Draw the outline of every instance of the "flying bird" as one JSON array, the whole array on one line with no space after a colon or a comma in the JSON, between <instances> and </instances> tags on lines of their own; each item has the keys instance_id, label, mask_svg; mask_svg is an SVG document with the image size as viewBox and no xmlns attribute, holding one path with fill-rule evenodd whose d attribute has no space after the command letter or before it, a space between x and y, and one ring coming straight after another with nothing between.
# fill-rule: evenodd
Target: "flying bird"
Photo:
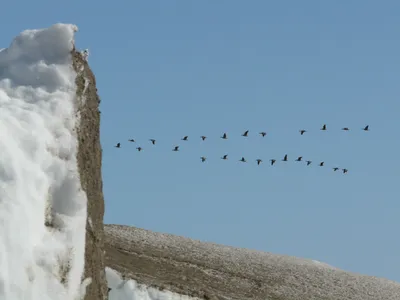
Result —
<instances>
[{"instance_id":1,"label":"flying bird","mask_svg":"<svg viewBox=\"0 0 400 300\"><path fill-rule=\"evenodd\" d=\"M308 160L306 162L308 167L312 162L313 161Z\"/></svg>"},{"instance_id":2,"label":"flying bird","mask_svg":"<svg viewBox=\"0 0 400 300\"><path fill-rule=\"evenodd\" d=\"M246 162L245 158L243 157L238 161L245 162Z\"/></svg>"},{"instance_id":3,"label":"flying bird","mask_svg":"<svg viewBox=\"0 0 400 300\"><path fill-rule=\"evenodd\" d=\"M206 138L206 136L201 136L201 139L204 141Z\"/></svg>"},{"instance_id":4,"label":"flying bird","mask_svg":"<svg viewBox=\"0 0 400 300\"><path fill-rule=\"evenodd\" d=\"M152 144L155 145L156 140L154 139L149 139L149 142L150 140Z\"/></svg>"},{"instance_id":5,"label":"flying bird","mask_svg":"<svg viewBox=\"0 0 400 300\"><path fill-rule=\"evenodd\" d=\"M247 137L248 135L249 130L245 131L242 135L242 136Z\"/></svg>"},{"instance_id":6,"label":"flying bird","mask_svg":"<svg viewBox=\"0 0 400 300\"><path fill-rule=\"evenodd\" d=\"M295 160L298 161L302 161L302 156L300 156Z\"/></svg>"},{"instance_id":7,"label":"flying bird","mask_svg":"<svg viewBox=\"0 0 400 300\"><path fill-rule=\"evenodd\" d=\"M262 161L262 159L257 159L256 162L257 160L257 165L261 165L260 164Z\"/></svg>"},{"instance_id":8,"label":"flying bird","mask_svg":"<svg viewBox=\"0 0 400 300\"><path fill-rule=\"evenodd\" d=\"M342 127L342 130L347 131L349 131L349 128L348 127L344 127L343 129Z\"/></svg>"},{"instance_id":9,"label":"flying bird","mask_svg":"<svg viewBox=\"0 0 400 300\"><path fill-rule=\"evenodd\" d=\"M140 152L141 150L142 152L142 148L140 147L135 148Z\"/></svg>"},{"instance_id":10,"label":"flying bird","mask_svg":"<svg viewBox=\"0 0 400 300\"><path fill-rule=\"evenodd\" d=\"M135 140L134 139L130 139L127 141L131 142L135 142Z\"/></svg>"},{"instance_id":11,"label":"flying bird","mask_svg":"<svg viewBox=\"0 0 400 300\"><path fill-rule=\"evenodd\" d=\"M274 159L270 159L271 165L271 166L275 164L274 163L277 161Z\"/></svg>"},{"instance_id":12,"label":"flying bird","mask_svg":"<svg viewBox=\"0 0 400 300\"><path fill-rule=\"evenodd\" d=\"M320 130L326 130L326 124L324 124Z\"/></svg>"},{"instance_id":13,"label":"flying bird","mask_svg":"<svg viewBox=\"0 0 400 300\"><path fill-rule=\"evenodd\" d=\"M115 146L116 148L120 148L121 144L119 143L118 142Z\"/></svg>"},{"instance_id":14,"label":"flying bird","mask_svg":"<svg viewBox=\"0 0 400 300\"><path fill-rule=\"evenodd\" d=\"M302 135L306 132L308 132L306 130L302 129L303 130L299 130L300 134Z\"/></svg>"},{"instance_id":15,"label":"flying bird","mask_svg":"<svg viewBox=\"0 0 400 300\"><path fill-rule=\"evenodd\" d=\"M225 132L222 137L221 135L222 140L223 139L227 139L227 134Z\"/></svg>"},{"instance_id":16,"label":"flying bird","mask_svg":"<svg viewBox=\"0 0 400 300\"><path fill-rule=\"evenodd\" d=\"M259 134L263 137L265 137L267 133L265 132L260 132Z\"/></svg>"},{"instance_id":17,"label":"flying bird","mask_svg":"<svg viewBox=\"0 0 400 300\"><path fill-rule=\"evenodd\" d=\"M365 131L369 131L369 125L367 125L362 129Z\"/></svg>"},{"instance_id":18,"label":"flying bird","mask_svg":"<svg viewBox=\"0 0 400 300\"><path fill-rule=\"evenodd\" d=\"M335 167L334 166L333 171L336 171L340 169L338 167Z\"/></svg>"},{"instance_id":19,"label":"flying bird","mask_svg":"<svg viewBox=\"0 0 400 300\"><path fill-rule=\"evenodd\" d=\"M227 154L222 157L220 158L226 160L227 160L228 155Z\"/></svg>"},{"instance_id":20,"label":"flying bird","mask_svg":"<svg viewBox=\"0 0 400 300\"><path fill-rule=\"evenodd\" d=\"M179 151L179 146L175 146L172 151Z\"/></svg>"},{"instance_id":21,"label":"flying bird","mask_svg":"<svg viewBox=\"0 0 400 300\"><path fill-rule=\"evenodd\" d=\"M320 162L319 166L322 166L320 167L324 166L324 162Z\"/></svg>"},{"instance_id":22,"label":"flying bird","mask_svg":"<svg viewBox=\"0 0 400 300\"><path fill-rule=\"evenodd\" d=\"M342 169L343 173L347 173L349 171L346 169Z\"/></svg>"},{"instance_id":23,"label":"flying bird","mask_svg":"<svg viewBox=\"0 0 400 300\"><path fill-rule=\"evenodd\" d=\"M286 153L284 157L282 160L283 161L287 161L288 160L288 156Z\"/></svg>"},{"instance_id":24,"label":"flying bird","mask_svg":"<svg viewBox=\"0 0 400 300\"><path fill-rule=\"evenodd\" d=\"M182 140L187 141L188 140L188 136L184 136L182 139Z\"/></svg>"},{"instance_id":25,"label":"flying bird","mask_svg":"<svg viewBox=\"0 0 400 300\"><path fill-rule=\"evenodd\" d=\"M200 157L202 162L205 162L206 161L206 157L202 156L203 157Z\"/></svg>"}]
</instances>

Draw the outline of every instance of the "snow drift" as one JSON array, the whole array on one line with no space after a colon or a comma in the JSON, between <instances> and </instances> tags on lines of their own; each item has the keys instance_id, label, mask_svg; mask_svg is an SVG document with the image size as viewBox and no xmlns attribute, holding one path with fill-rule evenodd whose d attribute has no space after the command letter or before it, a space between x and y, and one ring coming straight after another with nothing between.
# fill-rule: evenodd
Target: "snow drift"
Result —
<instances>
[{"instance_id":1,"label":"snow drift","mask_svg":"<svg viewBox=\"0 0 400 300\"><path fill-rule=\"evenodd\" d=\"M76 130L80 120L76 116L76 89L75 80L77 75L73 68L71 54L76 26L65 24L57 24L46 29L38 30L26 30L16 37L9 47L0 51L0 220L1 224L0 239L0 299L41 299L81 299L81 281L84 268L85 233L87 198L81 187L76 157L78 144Z\"/></svg>"}]
</instances>

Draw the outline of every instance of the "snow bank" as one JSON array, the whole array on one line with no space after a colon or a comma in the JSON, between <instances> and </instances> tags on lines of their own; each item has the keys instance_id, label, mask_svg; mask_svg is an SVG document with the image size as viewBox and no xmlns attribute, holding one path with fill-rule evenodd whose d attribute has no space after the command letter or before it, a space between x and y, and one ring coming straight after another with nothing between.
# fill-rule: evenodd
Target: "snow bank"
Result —
<instances>
[{"instance_id":1,"label":"snow bank","mask_svg":"<svg viewBox=\"0 0 400 300\"><path fill-rule=\"evenodd\" d=\"M77 146L75 107L75 79L77 75L73 70L71 53L76 25L57 24L46 29L38 30L26 30L16 37L9 47L0 52L0 243L0 299L14 300L79 299L84 263L86 208L86 195L81 188L76 158Z\"/></svg>"},{"instance_id":2,"label":"snow bank","mask_svg":"<svg viewBox=\"0 0 400 300\"><path fill-rule=\"evenodd\" d=\"M110 268L106 267L106 276L109 288L111 288L109 295L109 300L192 300L199 299L163 290L165 291L161 291L155 288L150 287L143 285L138 284L135 280L129 279L124 280L118 272Z\"/></svg>"}]
</instances>

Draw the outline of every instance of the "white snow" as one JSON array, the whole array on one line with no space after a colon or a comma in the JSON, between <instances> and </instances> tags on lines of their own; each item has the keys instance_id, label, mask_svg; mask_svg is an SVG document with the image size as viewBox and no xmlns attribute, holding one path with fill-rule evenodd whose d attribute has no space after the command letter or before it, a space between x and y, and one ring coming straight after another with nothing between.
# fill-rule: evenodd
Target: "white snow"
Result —
<instances>
[{"instance_id":1,"label":"white snow","mask_svg":"<svg viewBox=\"0 0 400 300\"><path fill-rule=\"evenodd\" d=\"M111 289L109 293L109 300L194 300L199 298L190 297L185 295L182 295L165 290L161 291L155 288L154 288L139 284L133 279L123 279L121 275L117 271L110 268L106 267L106 276L108 285Z\"/></svg>"},{"instance_id":2,"label":"white snow","mask_svg":"<svg viewBox=\"0 0 400 300\"><path fill-rule=\"evenodd\" d=\"M76 25L56 24L47 29L35 30L26 30L16 37L9 47L0 52L0 243L0 300L29 300L80 299L90 278L81 285L84 263L85 229L86 219L86 195L81 188L76 157L77 147L77 139L74 128L79 125L75 116L75 82L76 74L72 66L71 53ZM52 223L51 227L45 227L45 221Z\"/></svg>"}]
</instances>

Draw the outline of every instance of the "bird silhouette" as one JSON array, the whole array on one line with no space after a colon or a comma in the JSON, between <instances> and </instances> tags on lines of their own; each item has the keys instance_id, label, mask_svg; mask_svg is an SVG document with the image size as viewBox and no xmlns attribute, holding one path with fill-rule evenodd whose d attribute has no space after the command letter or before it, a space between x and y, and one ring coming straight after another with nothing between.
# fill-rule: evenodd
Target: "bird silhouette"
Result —
<instances>
[{"instance_id":1,"label":"bird silhouette","mask_svg":"<svg viewBox=\"0 0 400 300\"><path fill-rule=\"evenodd\" d=\"M262 161L262 159L257 159L256 162L257 160L257 165L261 165L260 164Z\"/></svg>"},{"instance_id":2,"label":"bird silhouette","mask_svg":"<svg viewBox=\"0 0 400 300\"><path fill-rule=\"evenodd\" d=\"M206 157L202 156L203 157L200 157L202 162L205 162L206 161Z\"/></svg>"},{"instance_id":3,"label":"bird silhouette","mask_svg":"<svg viewBox=\"0 0 400 300\"><path fill-rule=\"evenodd\" d=\"M298 161L302 161L302 156L300 156L295 160Z\"/></svg>"},{"instance_id":4,"label":"bird silhouette","mask_svg":"<svg viewBox=\"0 0 400 300\"><path fill-rule=\"evenodd\" d=\"M120 148L121 144L119 143L118 142L115 146L116 148Z\"/></svg>"},{"instance_id":5,"label":"bird silhouette","mask_svg":"<svg viewBox=\"0 0 400 300\"><path fill-rule=\"evenodd\" d=\"M135 140L134 139L130 139L127 141L131 142L135 142Z\"/></svg>"},{"instance_id":6,"label":"bird silhouette","mask_svg":"<svg viewBox=\"0 0 400 300\"><path fill-rule=\"evenodd\" d=\"M282 160L283 161L287 161L288 160L288 156L286 153L284 157Z\"/></svg>"},{"instance_id":7,"label":"bird silhouette","mask_svg":"<svg viewBox=\"0 0 400 300\"><path fill-rule=\"evenodd\" d=\"M265 132L260 132L259 134L263 137L265 137L267 133Z\"/></svg>"},{"instance_id":8,"label":"bird silhouette","mask_svg":"<svg viewBox=\"0 0 400 300\"><path fill-rule=\"evenodd\" d=\"M243 162L247 162L245 158L243 156L239 161Z\"/></svg>"},{"instance_id":9,"label":"bird silhouette","mask_svg":"<svg viewBox=\"0 0 400 300\"><path fill-rule=\"evenodd\" d=\"M141 147L138 147L136 148L139 152L143 150Z\"/></svg>"},{"instance_id":10,"label":"bird silhouette","mask_svg":"<svg viewBox=\"0 0 400 300\"><path fill-rule=\"evenodd\" d=\"M320 167L324 166L324 162L320 162L319 166L322 166Z\"/></svg>"},{"instance_id":11,"label":"bird silhouette","mask_svg":"<svg viewBox=\"0 0 400 300\"><path fill-rule=\"evenodd\" d=\"M302 129L303 130L299 130L300 134L302 135L306 132L308 132L306 130Z\"/></svg>"},{"instance_id":12,"label":"bird silhouette","mask_svg":"<svg viewBox=\"0 0 400 300\"><path fill-rule=\"evenodd\" d=\"M149 142L150 140L152 144L155 145L156 141L155 139L149 139Z\"/></svg>"},{"instance_id":13,"label":"bird silhouette","mask_svg":"<svg viewBox=\"0 0 400 300\"><path fill-rule=\"evenodd\" d=\"M222 137L221 135L222 140L223 139L227 139L227 134L225 132Z\"/></svg>"},{"instance_id":14,"label":"bird silhouette","mask_svg":"<svg viewBox=\"0 0 400 300\"><path fill-rule=\"evenodd\" d=\"M325 123L320 130L326 130L327 128Z\"/></svg>"},{"instance_id":15,"label":"bird silhouette","mask_svg":"<svg viewBox=\"0 0 400 300\"><path fill-rule=\"evenodd\" d=\"M179 146L175 146L172 151L179 151Z\"/></svg>"},{"instance_id":16,"label":"bird silhouette","mask_svg":"<svg viewBox=\"0 0 400 300\"><path fill-rule=\"evenodd\" d=\"M312 162L313 161L308 160L306 162L308 167Z\"/></svg>"},{"instance_id":17,"label":"bird silhouette","mask_svg":"<svg viewBox=\"0 0 400 300\"><path fill-rule=\"evenodd\" d=\"M206 138L206 136L201 136L201 139L204 141Z\"/></svg>"},{"instance_id":18,"label":"bird silhouette","mask_svg":"<svg viewBox=\"0 0 400 300\"><path fill-rule=\"evenodd\" d=\"M226 154L222 157L220 158L226 160L228 159L228 155Z\"/></svg>"},{"instance_id":19,"label":"bird silhouette","mask_svg":"<svg viewBox=\"0 0 400 300\"><path fill-rule=\"evenodd\" d=\"M346 169L342 169L342 170L344 174L348 172L348 170Z\"/></svg>"},{"instance_id":20,"label":"bird silhouette","mask_svg":"<svg viewBox=\"0 0 400 300\"><path fill-rule=\"evenodd\" d=\"M277 161L274 159L270 159L271 165L271 166L275 164L274 163Z\"/></svg>"},{"instance_id":21,"label":"bird silhouette","mask_svg":"<svg viewBox=\"0 0 400 300\"><path fill-rule=\"evenodd\" d=\"M369 131L369 125L367 125L362 129L365 131Z\"/></svg>"},{"instance_id":22,"label":"bird silhouette","mask_svg":"<svg viewBox=\"0 0 400 300\"><path fill-rule=\"evenodd\" d=\"M336 171L340 169L338 167L335 167L334 166L333 171Z\"/></svg>"},{"instance_id":23,"label":"bird silhouette","mask_svg":"<svg viewBox=\"0 0 400 300\"><path fill-rule=\"evenodd\" d=\"M347 127L342 128L343 131L349 131L349 128Z\"/></svg>"},{"instance_id":24,"label":"bird silhouette","mask_svg":"<svg viewBox=\"0 0 400 300\"><path fill-rule=\"evenodd\" d=\"M249 130L246 130L242 135L242 136L247 137L249 132Z\"/></svg>"},{"instance_id":25,"label":"bird silhouette","mask_svg":"<svg viewBox=\"0 0 400 300\"><path fill-rule=\"evenodd\" d=\"M183 141L187 141L188 140L188 136L184 136L182 139Z\"/></svg>"}]
</instances>

